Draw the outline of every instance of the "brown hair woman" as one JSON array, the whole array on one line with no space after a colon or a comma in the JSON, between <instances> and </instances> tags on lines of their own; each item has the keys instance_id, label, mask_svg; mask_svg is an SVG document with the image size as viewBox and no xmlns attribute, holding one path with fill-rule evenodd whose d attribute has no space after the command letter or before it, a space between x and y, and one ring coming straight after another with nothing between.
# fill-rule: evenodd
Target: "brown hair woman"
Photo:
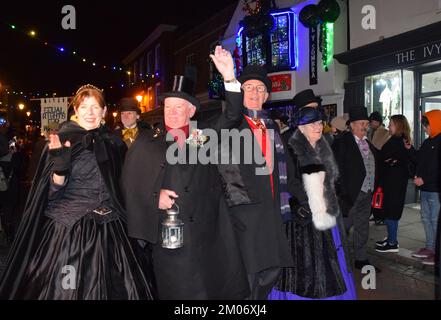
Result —
<instances>
[{"instance_id":1,"label":"brown hair woman","mask_svg":"<svg viewBox=\"0 0 441 320\"><path fill-rule=\"evenodd\" d=\"M411 162L411 157L414 150L411 146L410 127L405 115L395 115L391 117L389 125L390 138L384 145L381 150L378 165L379 178L378 185L383 188L384 198L383 207L386 226L387 224L387 236L382 240L376 242L376 252L399 252L399 246L397 238L398 225L401 218L404 205L408 181L410 177L409 169Z\"/></svg>"},{"instance_id":2,"label":"brown hair woman","mask_svg":"<svg viewBox=\"0 0 441 320\"><path fill-rule=\"evenodd\" d=\"M78 90L72 102L75 113L73 120L65 123L57 133L50 134L48 146L42 154L20 228L11 250L6 270L0 284L0 299L9 299L153 299L150 276L144 274L125 231L124 214L119 186L120 174L126 148L123 142L109 133L102 122L106 112L106 107L102 91L94 86L86 85Z\"/></svg>"}]
</instances>

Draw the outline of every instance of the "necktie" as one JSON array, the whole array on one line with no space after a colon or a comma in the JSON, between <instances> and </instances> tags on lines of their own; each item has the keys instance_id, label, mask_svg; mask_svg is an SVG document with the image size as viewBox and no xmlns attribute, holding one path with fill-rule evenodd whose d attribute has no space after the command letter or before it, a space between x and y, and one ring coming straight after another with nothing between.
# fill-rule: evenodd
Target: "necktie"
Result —
<instances>
[{"instance_id":1,"label":"necktie","mask_svg":"<svg viewBox=\"0 0 441 320\"><path fill-rule=\"evenodd\" d=\"M363 154L363 155L365 158L368 157L369 153L369 146L366 140L364 139L363 139L359 140L359 142L360 148Z\"/></svg>"},{"instance_id":2,"label":"necktie","mask_svg":"<svg viewBox=\"0 0 441 320\"><path fill-rule=\"evenodd\" d=\"M135 128L123 129L122 132L123 140L133 142L136 138L138 132L138 128L136 126Z\"/></svg>"}]
</instances>

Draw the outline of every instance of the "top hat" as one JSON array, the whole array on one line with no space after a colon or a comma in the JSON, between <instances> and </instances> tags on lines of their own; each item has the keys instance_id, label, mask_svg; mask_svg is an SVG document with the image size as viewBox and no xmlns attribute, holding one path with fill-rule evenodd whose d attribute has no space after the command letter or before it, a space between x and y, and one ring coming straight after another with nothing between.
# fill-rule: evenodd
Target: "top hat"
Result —
<instances>
[{"instance_id":1,"label":"top hat","mask_svg":"<svg viewBox=\"0 0 441 320\"><path fill-rule=\"evenodd\" d=\"M301 108L305 106L310 103L317 102L315 103L320 103L321 99L318 97L316 97L312 89L307 89L297 93L293 98L293 102L294 104L297 108Z\"/></svg>"},{"instance_id":2,"label":"top hat","mask_svg":"<svg viewBox=\"0 0 441 320\"><path fill-rule=\"evenodd\" d=\"M272 83L271 81L267 76L267 71L265 66L255 65L249 65L244 68L242 74L238 77L238 81L242 84L249 80L258 80L264 83L266 87L268 92L271 92L272 87Z\"/></svg>"},{"instance_id":3,"label":"top hat","mask_svg":"<svg viewBox=\"0 0 441 320\"><path fill-rule=\"evenodd\" d=\"M283 123L288 124L289 118L289 117L283 114L278 110L276 109L272 109L270 112L270 118L273 120L279 120Z\"/></svg>"},{"instance_id":4,"label":"top hat","mask_svg":"<svg viewBox=\"0 0 441 320\"><path fill-rule=\"evenodd\" d=\"M351 107L349 111L349 122L352 122L360 120L369 120L368 114L367 112L367 108L362 106L353 106L355 107Z\"/></svg>"},{"instance_id":5,"label":"top hat","mask_svg":"<svg viewBox=\"0 0 441 320\"><path fill-rule=\"evenodd\" d=\"M138 113L140 113L140 110L138 106L139 103L138 102L135 98L127 97L126 98L122 98L118 103L118 108L120 112L129 111L134 111Z\"/></svg>"},{"instance_id":6,"label":"top hat","mask_svg":"<svg viewBox=\"0 0 441 320\"><path fill-rule=\"evenodd\" d=\"M381 115L378 111L375 111L370 114L369 119L371 121L377 121L381 123L383 122L383 119Z\"/></svg>"},{"instance_id":7,"label":"top hat","mask_svg":"<svg viewBox=\"0 0 441 320\"><path fill-rule=\"evenodd\" d=\"M193 96L194 92L193 93L194 87L194 82L190 78L180 75L175 75L174 78L172 90L163 94L159 97L163 100L169 97L175 97L183 99L189 102L196 107L197 111L200 107L200 102Z\"/></svg>"},{"instance_id":8,"label":"top hat","mask_svg":"<svg viewBox=\"0 0 441 320\"><path fill-rule=\"evenodd\" d=\"M297 126L304 125L316 122L322 120L323 120L323 116L321 112L316 108L310 107L306 107L298 110L295 116L295 125Z\"/></svg>"}]
</instances>

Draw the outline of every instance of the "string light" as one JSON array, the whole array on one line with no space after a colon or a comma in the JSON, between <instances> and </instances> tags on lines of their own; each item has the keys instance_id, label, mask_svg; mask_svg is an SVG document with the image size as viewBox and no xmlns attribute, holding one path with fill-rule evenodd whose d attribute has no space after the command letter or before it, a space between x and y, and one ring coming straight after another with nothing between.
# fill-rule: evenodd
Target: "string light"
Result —
<instances>
[{"instance_id":1,"label":"string light","mask_svg":"<svg viewBox=\"0 0 441 320\"><path fill-rule=\"evenodd\" d=\"M32 30L26 31L22 29L21 29L14 24L10 24L0 23L1 24L5 24L8 28L26 35L34 39L39 41L46 46L50 46L57 50L59 52L66 52L66 51L65 47L61 46L52 45L47 41L45 41L37 36L37 32L36 30ZM108 69L113 71L117 71L124 72L122 67L118 67L114 66L114 68L111 68L103 67L103 69ZM78 53L76 50L71 52L73 55L77 57ZM84 57L82 58L82 62L86 62L86 58ZM94 63L93 66L97 66L97 63ZM94 59L89 59L92 60Z\"/></svg>"}]
</instances>

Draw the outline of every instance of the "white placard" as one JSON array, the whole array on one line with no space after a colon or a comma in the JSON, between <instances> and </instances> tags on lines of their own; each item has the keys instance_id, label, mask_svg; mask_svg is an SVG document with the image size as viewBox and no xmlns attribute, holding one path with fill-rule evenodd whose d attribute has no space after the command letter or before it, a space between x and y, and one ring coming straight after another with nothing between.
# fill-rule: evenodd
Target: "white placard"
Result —
<instances>
[{"instance_id":1,"label":"white placard","mask_svg":"<svg viewBox=\"0 0 441 320\"><path fill-rule=\"evenodd\" d=\"M41 99L41 133L46 136L49 131L58 129L61 123L67 120L68 108L68 101L69 97L61 97L57 98L49 98Z\"/></svg>"}]
</instances>

